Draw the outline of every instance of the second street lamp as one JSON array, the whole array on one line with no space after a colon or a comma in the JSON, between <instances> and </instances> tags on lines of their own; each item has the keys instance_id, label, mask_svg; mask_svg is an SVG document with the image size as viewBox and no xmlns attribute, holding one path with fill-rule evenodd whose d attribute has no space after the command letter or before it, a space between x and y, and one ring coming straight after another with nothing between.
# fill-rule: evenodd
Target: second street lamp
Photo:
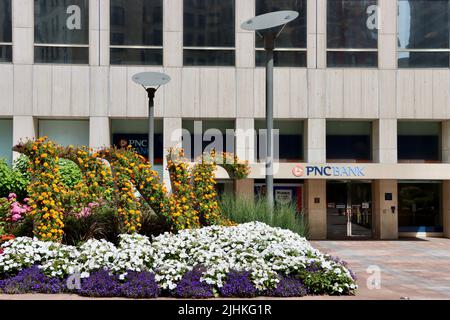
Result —
<instances>
[{"instance_id":1,"label":"second street lamp","mask_svg":"<svg viewBox=\"0 0 450 320\"><path fill-rule=\"evenodd\" d=\"M170 80L169 76L163 73L155 72L144 72L133 75L132 79L135 83L140 84L146 91L148 96L149 114L149 123L148 146L148 158L149 162L153 167L154 163L154 100L155 94L161 85L167 84Z\"/></svg>"},{"instance_id":2,"label":"second street lamp","mask_svg":"<svg viewBox=\"0 0 450 320\"><path fill-rule=\"evenodd\" d=\"M299 13L295 11L278 11L260 15L246 21L241 25L242 29L254 31L264 40L264 48L266 52L266 128L267 132L266 155L266 194L269 206L273 208L274 202L273 168L274 154L273 116L273 79L274 57L275 42L287 23L291 22L299 16Z\"/></svg>"}]
</instances>

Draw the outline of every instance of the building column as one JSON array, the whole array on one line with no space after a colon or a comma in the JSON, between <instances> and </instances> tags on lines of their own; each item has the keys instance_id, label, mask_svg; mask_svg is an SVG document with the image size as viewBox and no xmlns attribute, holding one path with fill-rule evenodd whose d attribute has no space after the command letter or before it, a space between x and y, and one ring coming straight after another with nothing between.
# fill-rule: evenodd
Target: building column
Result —
<instances>
[{"instance_id":1,"label":"building column","mask_svg":"<svg viewBox=\"0 0 450 320\"><path fill-rule=\"evenodd\" d=\"M316 42L316 53L315 51L316 59L316 68L321 69L325 69L327 66L327 51L326 53L327 45L326 41L327 19L327 0L317 0L315 10L316 8L316 17L310 22L316 21L316 26L317 34L315 35L317 40ZM310 6L311 2L310 0L306 5ZM308 59L311 57L308 55ZM308 47L308 52L310 49Z\"/></svg>"},{"instance_id":2,"label":"building column","mask_svg":"<svg viewBox=\"0 0 450 320\"><path fill-rule=\"evenodd\" d=\"M397 68L397 5L397 1L387 0L379 0L378 7L378 45L378 59L379 69L388 70L392 70Z\"/></svg>"},{"instance_id":3,"label":"building column","mask_svg":"<svg viewBox=\"0 0 450 320\"><path fill-rule=\"evenodd\" d=\"M373 161L376 163L397 163L397 119L380 119L373 122L372 129L372 138L373 140L372 145Z\"/></svg>"},{"instance_id":4,"label":"building column","mask_svg":"<svg viewBox=\"0 0 450 320\"><path fill-rule=\"evenodd\" d=\"M449 238L450 238L450 197L448 196L450 193L450 182L449 180L445 180L444 182L443 180L442 191L442 199L443 221L443 225L444 237Z\"/></svg>"},{"instance_id":5,"label":"building column","mask_svg":"<svg viewBox=\"0 0 450 320\"><path fill-rule=\"evenodd\" d=\"M32 116L13 116L13 146L19 143L21 140L24 141L35 138L36 136L36 128L37 130L36 122ZM13 151L13 160L17 159L21 155L18 153Z\"/></svg>"},{"instance_id":6,"label":"building column","mask_svg":"<svg viewBox=\"0 0 450 320\"><path fill-rule=\"evenodd\" d=\"M23 0L21 1L12 1L12 19L13 51L13 64L32 65L34 60L34 0Z\"/></svg>"},{"instance_id":7,"label":"building column","mask_svg":"<svg viewBox=\"0 0 450 320\"><path fill-rule=\"evenodd\" d=\"M306 158L305 158L308 163L322 163L326 162L326 119L309 119L305 121L306 125L305 134L305 148Z\"/></svg>"},{"instance_id":8,"label":"building column","mask_svg":"<svg viewBox=\"0 0 450 320\"><path fill-rule=\"evenodd\" d=\"M90 148L94 149L99 149L103 147L111 147L111 139L110 122L109 117L90 117L89 122L89 144Z\"/></svg>"},{"instance_id":9,"label":"building column","mask_svg":"<svg viewBox=\"0 0 450 320\"><path fill-rule=\"evenodd\" d=\"M164 16L163 21L163 44L164 48L163 53L163 62L165 67L183 67L183 2L178 0L163 0L163 12Z\"/></svg>"},{"instance_id":10,"label":"building column","mask_svg":"<svg viewBox=\"0 0 450 320\"><path fill-rule=\"evenodd\" d=\"M375 180L373 183L373 227L374 238L382 240L398 239L398 199L397 180Z\"/></svg>"},{"instance_id":11,"label":"building column","mask_svg":"<svg viewBox=\"0 0 450 320\"><path fill-rule=\"evenodd\" d=\"M305 180L304 187L304 205L306 212L308 231L308 238L314 240L321 240L327 238L327 230L326 185L326 180L316 180L311 179Z\"/></svg>"},{"instance_id":12,"label":"building column","mask_svg":"<svg viewBox=\"0 0 450 320\"><path fill-rule=\"evenodd\" d=\"M444 179L442 189L442 199L443 221L443 228L445 238L450 238L450 197L448 196L450 193L450 181ZM443 121L442 124L442 163L450 163L450 121Z\"/></svg>"},{"instance_id":13,"label":"building column","mask_svg":"<svg viewBox=\"0 0 450 320\"><path fill-rule=\"evenodd\" d=\"M255 163L255 143L254 118L237 118L235 126L236 131L235 132L236 144L235 151L240 160L247 160L250 164ZM254 194L254 179L243 179L239 180L235 180L234 183L235 189L235 193L237 197L242 197L253 198Z\"/></svg>"},{"instance_id":14,"label":"building column","mask_svg":"<svg viewBox=\"0 0 450 320\"><path fill-rule=\"evenodd\" d=\"M182 148L182 118L163 118L163 136L164 144L163 149L164 147L163 158L163 180L169 192L171 190L170 177L169 171L167 169L167 160L166 156L169 148Z\"/></svg>"}]
</instances>

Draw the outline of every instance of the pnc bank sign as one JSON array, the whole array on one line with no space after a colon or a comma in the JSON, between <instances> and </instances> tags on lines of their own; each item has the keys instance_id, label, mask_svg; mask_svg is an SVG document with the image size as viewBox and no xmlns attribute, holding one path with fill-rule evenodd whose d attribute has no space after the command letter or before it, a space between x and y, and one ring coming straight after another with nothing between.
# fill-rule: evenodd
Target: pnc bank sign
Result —
<instances>
[{"instance_id":1,"label":"pnc bank sign","mask_svg":"<svg viewBox=\"0 0 450 320\"><path fill-rule=\"evenodd\" d=\"M296 165L292 170L292 174L296 177L358 177L365 177L364 167L358 166L351 166L329 165Z\"/></svg>"}]
</instances>

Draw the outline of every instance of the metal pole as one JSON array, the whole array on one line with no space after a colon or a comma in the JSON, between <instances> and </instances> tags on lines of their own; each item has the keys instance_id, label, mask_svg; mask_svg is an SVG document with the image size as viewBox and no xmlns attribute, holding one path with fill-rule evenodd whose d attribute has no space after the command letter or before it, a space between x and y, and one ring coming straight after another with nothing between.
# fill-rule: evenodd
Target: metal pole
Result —
<instances>
[{"instance_id":1,"label":"metal pole","mask_svg":"<svg viewBox=\"0 0 450 320\"><path fill-rule=\"evenodd\" d=\"M149 112L149 123L148 144L148 158L149 162L153 167L154 163L154 98L156 90L157 89L151 88L147 88L149 89L146 89L148 94Z\"/></svg>"},{"instance_id":2,"label":"metal pole","mask_svg":"<svg viewBox=\"0 0 450 320\"><path fill-rule=\"evenodd\" d=\"M264 37L264 44L266 52L266 119L267 141L266 164L266 194L269 207L274 207L274 195L273 172L273 153L274 148L273 144L274 140L273 135L273 70L274 66L273 53L275 45L275 36L270 34Z\"/></svg>"}]
</instances>

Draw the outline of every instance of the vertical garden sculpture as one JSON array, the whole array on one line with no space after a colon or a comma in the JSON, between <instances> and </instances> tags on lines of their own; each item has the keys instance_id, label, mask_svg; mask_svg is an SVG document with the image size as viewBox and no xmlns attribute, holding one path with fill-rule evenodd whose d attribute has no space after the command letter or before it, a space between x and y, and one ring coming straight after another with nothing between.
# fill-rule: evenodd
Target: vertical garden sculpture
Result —
<instances>
[{"instance_id":1,"label":"vertical garden sculpture","mask_svg":"<svg viewBox=\"0 0 450 320\"><path fill-rule=\"evenodd\" d=\"M167 168L170 174L172 192L168 193L166 187L162 184L158 175L144 158L131 149L104 148L95 152L85 147L62 147L44 137L19 143L12 149L29 157L29 168L31 176L31 182L28 189L34 222L34 235L42 240L61 241L63 234L65 212L69 209L82 208L93 203L113 203L116 208L121 225L125 232L130 233L138 232L141 226L140 196L145 200L157 216L164 217L173 231L217 224L229 225L231 223L222 217L217 201L215 188L216 182L214 173L217 165L222 165L232 177L239 179L247 176L249 172L248 164L229 154L223 153L218 155L213 151L191 167L185 158L182 149L170 149L167 158ZM58 164L60 158L68 159L77 164L82 173L83 180L70 190L62 184Z\"/></svg>"}]
</instances>

